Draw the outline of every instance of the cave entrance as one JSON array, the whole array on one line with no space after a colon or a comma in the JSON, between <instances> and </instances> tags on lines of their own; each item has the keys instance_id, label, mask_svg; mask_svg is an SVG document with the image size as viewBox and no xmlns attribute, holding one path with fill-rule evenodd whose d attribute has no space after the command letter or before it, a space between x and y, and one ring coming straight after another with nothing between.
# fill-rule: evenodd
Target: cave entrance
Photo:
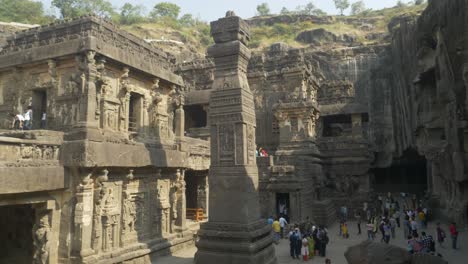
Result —
<instances>
[{"instance_id":1,"label":"cave entrance","mask_svg":"<svg viewBox=\"0 0 468 264\"><path fill-rule=\"evenodd\" d=\"M25 263L29 264L33 262L33 224L35 220L35 212L31 205L16 205L12 206L0 206L0 263L17 263L21 264Z\"/></svg>"},{"instance_id":2,"label":"cave entrance","mask_svg":"<svg viewBox=\"0 0 468 264\"><path fill-rule=\"evenodd\" d=\"M128 122L128 128L129 132L137 132L141 125L142 121L143 98L143 96L137 93L130 92L130 97L129 105Z\"/></svg>"},{"instance_id":3,"label":"cave entrance","mask_svg":"<svg viewBox=\"0 0 468 264\"><path fill-rule=\"evenodd\" d=\"M284 217L289 223L289 216L291 215L290 208L290 197L289 193L276 193L276 212L278 216L284 216Z\"/></svg>"},{"instance_id":4,"label":"cave entrance","mask_svg":"<svg viewBox=\"0 0 468 264\"><path fill-rule=\"evenodd\" d=\"M323 131L322 133L323 137L336 137L351 134L352 124L352 119L351 115L332 115L328 116L325 116L322 118L323 122Z\"/></svg>"},{"instance_id":5,"label":"cave entrance","mask_svg":"<svg viewBox=\"0 0 468 264\"><path fill-rule=\"evenodd\" d=\"M207 113L205 110L207 106L199 104L197 105L188 105L184 106L185 118L185 128L189 136L199 138L205 138L209 135L209 130L207 129L208 121L207 117Z\"/></svg>"},{"instance_id":6,"label":"cave entrance","mask_svg":"<svg viewBox=\"0 0 468 264\"><path fill-rule=\"evenodd\" d=\"M202 221L206 218L207 214L207 195L206 191L207 172L203 172L189 170L185 172L185 178L186 187L185 191L186 201L186 207L187 209L186 214L186 218L195 221Z\"/></svg>"},{"instance_id":7,"label":"cave entrance","mask_svg":"<svg viewBox=\"0 0 468 264\"><path fill-rule=\"evenodd\" d=\"M32 127L35 129L45 128L45 123L41 123L42 118L44 113L45 114L46 114L47 106L47 94L46 90L38 89L40 90L33 90L32 99L32 109L33 113L32 120Z\"/></svg>"},{"instance_id":8,"label":"cave entrance","mask_svg":"<svg viewBox=\"0 0 468 264\"><path fill-rule=\"evenodd\" d=\"M427 162L425 158L412 149L407 149L400 158L395 160L390 167L384 168L374 168L373 170L375 182L374 183L374 190L381 193L392 192L401 192L418 194L424 192L428 187L428 177Z\"/></svg>"}]
</instances>

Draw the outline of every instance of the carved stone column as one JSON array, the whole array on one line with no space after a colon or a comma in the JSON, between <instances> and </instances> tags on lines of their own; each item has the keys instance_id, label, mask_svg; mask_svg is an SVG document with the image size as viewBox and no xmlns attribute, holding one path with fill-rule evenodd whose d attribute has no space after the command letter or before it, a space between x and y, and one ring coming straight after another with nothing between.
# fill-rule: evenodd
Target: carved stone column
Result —
<instances>
[{"instance_id":1,"label":"carved stone column","mask_svg":"<svg viewBox=\"0 0 468 264\"><path fill-rule=\"evenodd\" d=\"M356 113L358 114L352 114L351 119L352 117L352 133L353 137L362 137L362 117L360 113Z\"/></svg>"},{"instance_id":2,"label":"carved stone column","mask_svg":"<svg viewBox=\"0 0 468 264\"><path fill-rule=\"evenodd\" d=\"M265 220L260 218L260 212L258 188L258 170L255 157L255 134L256 120L253 96L248 83L246 74L248 62L251 54L246 45L250 38L249 25L239 17L235 16L230 10L225 17L211 23L211 32L216 44L208 49L209 56L214 58L216 67L213 88L210 97L211 160L210 174L210 215L209 222L202 225L198 233L200 239L196 244L198 251L195 257L195 264L224 264L241 263L272 264L277 262L274 248L272 244L271 227L267 225Z\"/></svg>"},{"instance_id":3,"label":"carved stone column","mask_svg":"<svg viewBox=\"0 0 468 264\"><path fill-rule=\"evenodd\" d=\"M98 128L98 123L95 118L96 106L96 84L98 73L94 57L95 57L96 51L87 51L83 56L78 59L81 60L82 75L81 78L81 91L79 112L78 125L80 127L87 127Z\"/></svg>"},{"instance_id":4,"label":"carved stone column","mask_svg":"<svg viewBox=\"0 0 468 264\"><path fill-rule=\"evenodd\" d=\"M175 111L175 136L181 139L182 138L184 137L185 127L185 115L183 107L183 98L184 97L180 96L179 101L177 107Z\"/></svg>"},{"instance_id":5,"label":"carved stone column","mask_svg":"<svg viewBox=\"0 0 468 264\"><path fill-rule=\"evenodd\" d=\"M183 231L186 227L186 189L185 174L185 170L181 170L179 173L179 185L180 183L179 194L180 198L179 199L179 217L176 223Z\"/></svg>"},{"instance_id":6,"label":"carved stone column","mask_svg":"<svg viewBox=\"0 0 468 264\"><path fill-rule=\"evenodd\" d=\"M91 243L92 243L93 221L93 181L91 178L91 174L87 174L83 179L77 188L76 196L77 202L75 208L74 216L75 230L74 234L75 242L75 250L81 257L85 257L90 255L94 253Z\"/></svg>"}]
</instances>

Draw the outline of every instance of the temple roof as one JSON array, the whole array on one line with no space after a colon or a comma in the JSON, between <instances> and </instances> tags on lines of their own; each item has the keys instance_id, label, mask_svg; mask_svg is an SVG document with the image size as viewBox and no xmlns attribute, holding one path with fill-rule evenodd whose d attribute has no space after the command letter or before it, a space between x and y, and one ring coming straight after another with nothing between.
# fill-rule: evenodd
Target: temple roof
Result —
<instances>
[{"instance_id":1,"label":"temple roof","mask_svg":"<svg viewBox=\"0 0 468 264\"><path fill-rule=\"evenodd\" d=\"M118 26L107 20L94 15L87 15L71 20L64 20L41 26L21 31L8 38L7 44L0 53L0 68L10 67L33 62L81 53L88 50L93 50L102 55L113 60L158 77L172 83L183 85L183 82L180 76L174 74L172 70L171 59L165 52L154 47L132 34L120 29Z\"/></svg>"}]
</instances>

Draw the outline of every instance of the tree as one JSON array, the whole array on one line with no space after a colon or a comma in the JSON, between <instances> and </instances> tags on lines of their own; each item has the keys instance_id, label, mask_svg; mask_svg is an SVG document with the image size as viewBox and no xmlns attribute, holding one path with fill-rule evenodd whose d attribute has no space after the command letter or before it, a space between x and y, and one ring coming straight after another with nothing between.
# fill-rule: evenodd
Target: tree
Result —
<instances>
[{"instance_id":1,"label":"tree","mask_svg":"<svg viewBox=\"0 0 468 264\"><path fill-rule=\"evenodd\" d=\"M162 18L166 18L177 19L179 15L180 11L180 7L178 5L168 2L162 2L155 5L151 13L150 12L150 17L154 18L155 19Z\"/></svg>"},{"instance_id":2,"label":"tree","mask_svg":"<svg viewBox=\"0 0 468 264\"><path fill-rule=\"evenodd\" d=\"M0 0L0 21L8 22L29 23L36 24L36 23L40 24L49 22L50 17L46 17L44 13L43 4L40 2L28 0Z\"/></svg>"},{"instance_id":3,"label":"tree","mask_svg":"<svg viewBox=\"0 0 468 264\"><path fill-rule=\"evenodd\" d=\"M180 24L184 26L193 26L198 22L194 18L192 14L184 14L179 20Z\"/></svg>"},{"instance_id":4,"label":"tree","mask_svg":"<svg viewBox=\"0 0 468 264\"><path fill-rule=\"evenodd\" d=\"M292 13L285 7L283 7L280 12L281 15L286 15Z\"/></svg>"},{"instance_id":5,"label":"tree","mask_svg":"<svg viewBox=\"0 0 468 264\"><path fill-rule=\"evenodd\" d=\"M345 11L348 7L349 9L350 4L348 0L333 0L337 9L340 10L342 16L343 14L344 16L344 9Z\"/></svg>"},{"instance_id":6,"label":"tree","mask_svg":"<svg viewBox=\"0 0 468 264\"><path fill-rule=\"evenodd\" d=\"M351 14L353 15L357 15L365 11L366 10L365 3L361 0L356 2L351 5Z\"/></svg>"},{"instance_id":7,"label":"tree","mask_svg":"<svg viewBox=\"0 0 468 264\"><path fill-rule=\"evenodd\" d=\"M121 24L131 24L138 23L144 21L143 13L144 9L144 7L140 5L135 5L135 6L129 3L126 3L122 6L121 10L119 20Z\"/></svg>"},{"instance_id":8,"label":"tree","mask_svg":"<svg viewBox=\"0 0 468 264\"><path fill-rule=\"evenodd\" d=\"M317 16L326 16L327 14L326 12L322 10L317 8L318 9L315 9L312 11L312 15Z\"/></svg>"},{"instance_id":9,"label":"tree","mask_svg":"<svg viewBox=\"0 0 468 264\"><path fill-rule=\"evenodd\" d=\"M62 18L68 18L77 16L76 11L77 11L74 7L77 1L75 0L52 0L51 4L54 6L59 9L60 13Z\"/></svg>"},{"instance_id":10,"label":"tree","mask_svg":"<svg viewBox=\"0 0 468 264\"><path fill-rule=\"evenodd\" d=\"M270 14L270 9L267 3L263 3L257 6L257 11L258 15L262 16L266 16Z\"/></svg>"},{"instance_id":11,"label":"tree","mask_svg":"<svg viewBox=\"0 0 468 264\"><path fill-rule=\"evenodd\" d=\"M113 17L117 14L112 5L109 1L105 0L52 0L52 5L59 9L61 14L62 18L71 18L83 15L90 14L94 14L105 17Z\"/></svg>"},{"instance_id":12,"label":"tree","mask_svg":"<svg viewBox=\"0 0 468 264\"><path fill-rule=\"evenodd\" d=\"M314 2L309 2L304 8L305 13L311 15L312 15L313 12L316 8L314 4L312 3Z\"/></svg>"},{"instance_id":13,"label":"tree","mask_svg":"<svg viewBox=\"0 0 468 264\"><path fill-rule=\"evenodd\" d=\"M421 5L425 3L425 0L415 0L414 4L415 2L415 5Z\"/></svg>"},{"instance_id":14,"label":"tree","mask_svg":"<svg viewBox=\"0 0 468 264\"><path fill-rule=\"evenodd\" d=\"M396 7L399 8L403 8L407 6L405 3L400 0L397 2L397 3Z\"/></svg>"}]
</instances>

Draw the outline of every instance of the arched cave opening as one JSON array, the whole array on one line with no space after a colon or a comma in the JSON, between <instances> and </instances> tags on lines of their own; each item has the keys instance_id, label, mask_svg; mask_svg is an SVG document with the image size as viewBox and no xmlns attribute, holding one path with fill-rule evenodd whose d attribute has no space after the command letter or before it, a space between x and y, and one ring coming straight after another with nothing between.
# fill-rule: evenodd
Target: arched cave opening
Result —
<instances>
[{"instance_id":1,"label":"arched cave opening","mask_svg":"<svg viewBox=\"0 0 468 264\"><path fill-rule=\"evenodd\" d=\"M31 205L16 205L12 206L0 206L0 263L18 263L20 264L33 262L33 225L35 218L34 210Z\"/></svg>"},{"instance_id":2,"label":"arched cave opening","mask_svg":"<svg viewBox=\"0 0 468 264\"><path fill-rule=\"evenodd\" d=\"M376 168L372 169L374 177L373 188L376 192L384 193L389 192L395 193L396 192L415 193L417 194L422 193L428 189L428 175L427 162L424 156L419 155L414 149L407 149L401 157L394 159L392 165L386 168Z\"/></svg>"}]
</instances>

